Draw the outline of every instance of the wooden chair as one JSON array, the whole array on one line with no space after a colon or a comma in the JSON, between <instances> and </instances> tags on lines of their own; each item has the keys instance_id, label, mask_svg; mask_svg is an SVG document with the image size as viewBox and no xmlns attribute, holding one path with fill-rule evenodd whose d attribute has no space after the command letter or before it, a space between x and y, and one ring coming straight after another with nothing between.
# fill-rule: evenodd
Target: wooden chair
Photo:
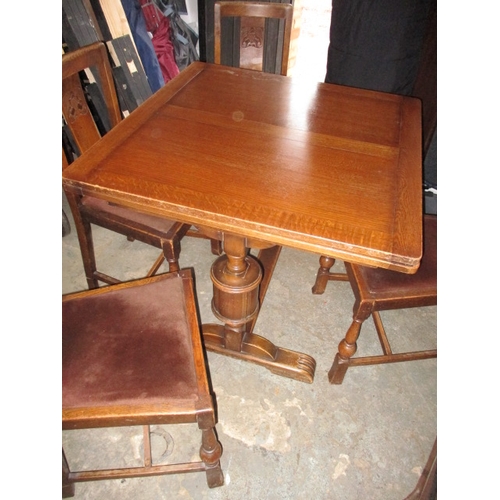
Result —
<instances>
[{"instance_id":1,"label":"wooden chair","mask_svg":"<svg viewBox=\"0 0 500 500\"><path fill-rule=\"evenodd\" d=\"M404 500L437 500L437 437L436 439L427 462L414 489Z\"/></svg>"},{"instance_id":2,"label":"wooden chair","mask_svg":"<svg viewBox=\"0 0 500 500\"><path fill-rule=\"evenodd\" d=\"M190 225L146 214L92 197L66 192L73 216L81 250L85 274L89 288L97 288L100 281L109 284L117 284L119 280L102 272L97 269L91 226L93 224L124 235L131 241L137 240L159 248L162 252L149 271L146 276L154 275L166 259L170 272L179 270L180 241L190 229ZM106 47L101 41L62 55L62 111L64 119L80 154L84 153L101 138L101 133L87 102L81 83L79 73L84 70L97 69L91 74L101 85L102 95L108 115L110 128L116 126L122 118ZM212 242L212 252L218 255L221 253L218 242ZM67 165L63 151L63 169Z\"/></svg>"},{"instance_id":3,"label":"wooden chair","mask_svg":"<svg viewBox=\"0 0 500 500\"><path fill-rule=\"evenodd\" d=\"M240 62L239 67L264 71L264 62L267 43L270 43L265 35L266 30L265 19L284 19L283 38L279 40L279 30L275 30L277 40L276 45L281 56L281 66L277 65L275 73L287 76L287 74L293 15L293 7L289 4L237 1L217 1L214 5L214 60L216 64L221 64L221 42L222 18L240 18L239 43ZM259 63L253 60L254 51L258 54ZM251 56L245 56L245 52L253 51ZM254 19L260 17L260 21Z\"/></svg>"},{"instance_id":4,"label":"wooden chair","mask_svg":"<svg viewBox=\"0 0 500 500\"><path fill-rule=\"evenodd\" d=\"M213 397L210 392L196 309L192 275L189 269L177 272L63 296L62 311L62 430L134 426L143 426L144 446L144 465L140 467L71 471L63 449L62 485L64 497L74 496L76 482L205 471L209 488L223 485L223 476L220 464L222 450L215 431L216 418ZM201 431L200 461L164 465L152 463L149 425L179 424L189 422L197 423Z\"/></svg>"},{"instance_id":5,"label":"wooden chair","mask_svg":"<svg viewBox=\"0 0 500 500\"><path fill-rule=\"evenodd\" d=\"M380 364L432 358L437 357L437 349L402 353L393 353L378 311L437 305L437 216L424 215L424 249L421 264L416 274L411 275L388 270L345 263L347 274L329 272L336 259L320 257L320 268L312 290L314 294L323 294L328 280L349 280L355 296L353 321L344 338L340 343L332 366L328 375L331 384L342 384L347 369L351 366ZM384 355L352 358L358 348L356 344L363 322L372 315Z\"/></svg>"}]
</instances>

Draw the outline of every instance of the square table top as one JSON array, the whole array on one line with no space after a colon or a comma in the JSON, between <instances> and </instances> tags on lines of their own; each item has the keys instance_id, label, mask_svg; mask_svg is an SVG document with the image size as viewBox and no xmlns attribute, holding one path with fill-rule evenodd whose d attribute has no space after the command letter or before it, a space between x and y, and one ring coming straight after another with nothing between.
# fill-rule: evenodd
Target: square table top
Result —
<instances>
[{"instance_id":1,"label":"square table top","mask_svg":"<svg viewBox=\"0 0 500 500\"><path fill-rule=\"evenodd\" d=\"M199 62L195 62L146 101L62 173L65 188L175 220L362 264L412 273L418 268L422 253L422 190L421 103L415 98L322 83L308 86L293 78Z\"/></svg>"}]
</instances>

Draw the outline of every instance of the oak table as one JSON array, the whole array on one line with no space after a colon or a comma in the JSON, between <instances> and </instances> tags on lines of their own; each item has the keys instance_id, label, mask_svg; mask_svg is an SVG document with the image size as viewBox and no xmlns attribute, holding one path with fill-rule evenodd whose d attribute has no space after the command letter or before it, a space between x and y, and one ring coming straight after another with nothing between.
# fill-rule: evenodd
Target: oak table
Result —
<instances>
[{"instance_id":1,"label":"oak table","mask_svg":"<svg viewBox=\"0 0 500 500\"><path fill-rule=\"evenodd\" d=\"M206 349L262 365L277 374L306 382L314 381L315 361L311 356L280 347L252 331L282 245L354 263L413 273L418 269L422 251L421 105L418 99L330 84L307 85L287 77L205 63L195 62L141 105L92 148L63 172L64 189L94 196L148 213L192 224L211 237L223 241L224 254L212 265L213 296L212 311L221 324L202 325ZM257 256L250 255L249 248L261 249Z\"/></svg>"}]
</instances>

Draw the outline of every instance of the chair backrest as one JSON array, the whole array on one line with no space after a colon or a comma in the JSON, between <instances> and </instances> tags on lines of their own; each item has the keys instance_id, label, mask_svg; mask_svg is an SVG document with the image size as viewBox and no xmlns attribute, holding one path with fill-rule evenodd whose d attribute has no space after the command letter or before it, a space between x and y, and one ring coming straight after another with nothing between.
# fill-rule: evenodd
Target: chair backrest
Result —
<instances>
[{"instance_id":1,"label":"chair backrest","mask_svg":"<svg viewBox=\"0 0 500 500\"><path fill-rule=\"evenodd\" d=\"M82 154L101 138L101 134L88 105L82 86L79 73L86 70L89 78L94 79L99 83L111 128L121 121L122 116L118 100L111 68L106 47L103 42L97 42L62 55L62 113L75 143L79 150L78 154ZM97 73L92 70L97 69Z\"/></svg>"},{"instance_id":2,"label":"chair backrest","mask_svg":"<svg viewBox=\"0 0 500 500\"><path fill-rule=\"evenodd\" d=\"M221 23L222 18L240 18L242 25L240 37L240 54L242 47L244 51L249 47L253 47L260 50L263 54L263 48L266 41L264 38L265 31L264 24L264 19L284 19L284 25L281 56L281 74L286 76L288 68L289 51L293 19L293 7L289 4L273 3L269 2L235 1L216 1L214 7L214 60L216 64L221 64ZM247 24L247 32L243 24L249 18L259 18L263 19L261 27L256 28L251 24ZM256 69L253 65L245 63L240 56L240 67L246 67L252 69ZM264 70L261 64L260 69Z\"/></svg>"}]
</instances>

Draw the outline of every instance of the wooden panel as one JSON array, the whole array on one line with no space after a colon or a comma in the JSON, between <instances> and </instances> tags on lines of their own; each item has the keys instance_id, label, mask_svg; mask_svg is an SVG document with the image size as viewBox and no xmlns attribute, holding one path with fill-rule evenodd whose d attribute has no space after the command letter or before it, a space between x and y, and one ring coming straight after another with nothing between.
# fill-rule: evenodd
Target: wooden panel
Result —
<instances>
[{"instance_id":1,"label":"wooden panel","mask_svg":"<svg viewBox=\"0 0 500 500\"><path fill-rule=\"evenodd\" d=\"M111 34L113 38L119 38L128 34L132 39L132 34L124 11L120 0L100 0L100 4L108 25Z\"/></svg>"},{"instance_id":2,"label":"wooden panel","mask_svg":"<svg viewBox=\"0 0 500 500\"><path fill-rule=\"evenodd\" d=\"M121 110L125 116L142 104L152 93L141 61L138 55L123 8L119 0L62 0L62 34L68 50L72 51L100 40L108 40L107 47L114 65L113 71ZM104 131L109 130L109 123L105 108L101 106L102 98L98 84L94 80L94 76L91 71L85 71L88 79L87 91L91 98L97 121L102 123ZM97 15L93 8L97 7Z\"/></svg>"},{"instance_id":3,"label":"wooden panel","mask_svg":"<svg viewBox=\"0 0 500 500\"><path fill-rule=\"evenodd\" d=\"M97 116L100 118L95 120L98 127L100 130L102 136L112 128L110 123L106 105L103 95L97 83L89 83L86 89L89 94L91 98L90 107L93 107Z\"/></svg>"},{"instance_id":4,"label":"wooden panel","mask_svg":"<svg viewBox=\"0 0 500 500\"><path fill-rule=\"evenodd\" d=\"M97 20L93 20L86 7L82 0L63 0L62 5L63 30L62 34L64 40L68 46L69 50L74 50L78 48L95 42L100 40L100 31L96 31Z\"/></svg>"},{"instance_id":5,"label":"wooden panel","mask_svg":"<svg viewBox=\"0 0 500 500\"><path fill-rule=\"evenodd\" d=\"M121 66L113 67L113 75L118 88L120 89L118 96L120 107L126 116L133 110L137 108L137 103L134 97L134 95L128 83L127 78L123 69Z\"/></svg>"},{"instance_id":6,"label":"wooden panel","mask_svg":"<svg viewBox=\"0 0 500 500\"><path fill-rule=\"evenodd\" d=\"M102 40L111 40L112 36L108 26L106 18L102 9L101 4L99 0L89 0L90 4L98 23L101 32L103 37Z\"/></svg>"},{"instance_id":7,"label":"wooden panel","mask_svg":"<svg viewBox=\"0 0 500 500\"><path fill-rule=\"evenodd\" d=\"M131 37L128 35L113 39L108 44L108 48L115 62L115 66L121 66L128 86L130 87L135 99L136 107L143 103L146 99L152 95L145 73L136 51L132 43Z\"/></svg>"}]
</instances>

